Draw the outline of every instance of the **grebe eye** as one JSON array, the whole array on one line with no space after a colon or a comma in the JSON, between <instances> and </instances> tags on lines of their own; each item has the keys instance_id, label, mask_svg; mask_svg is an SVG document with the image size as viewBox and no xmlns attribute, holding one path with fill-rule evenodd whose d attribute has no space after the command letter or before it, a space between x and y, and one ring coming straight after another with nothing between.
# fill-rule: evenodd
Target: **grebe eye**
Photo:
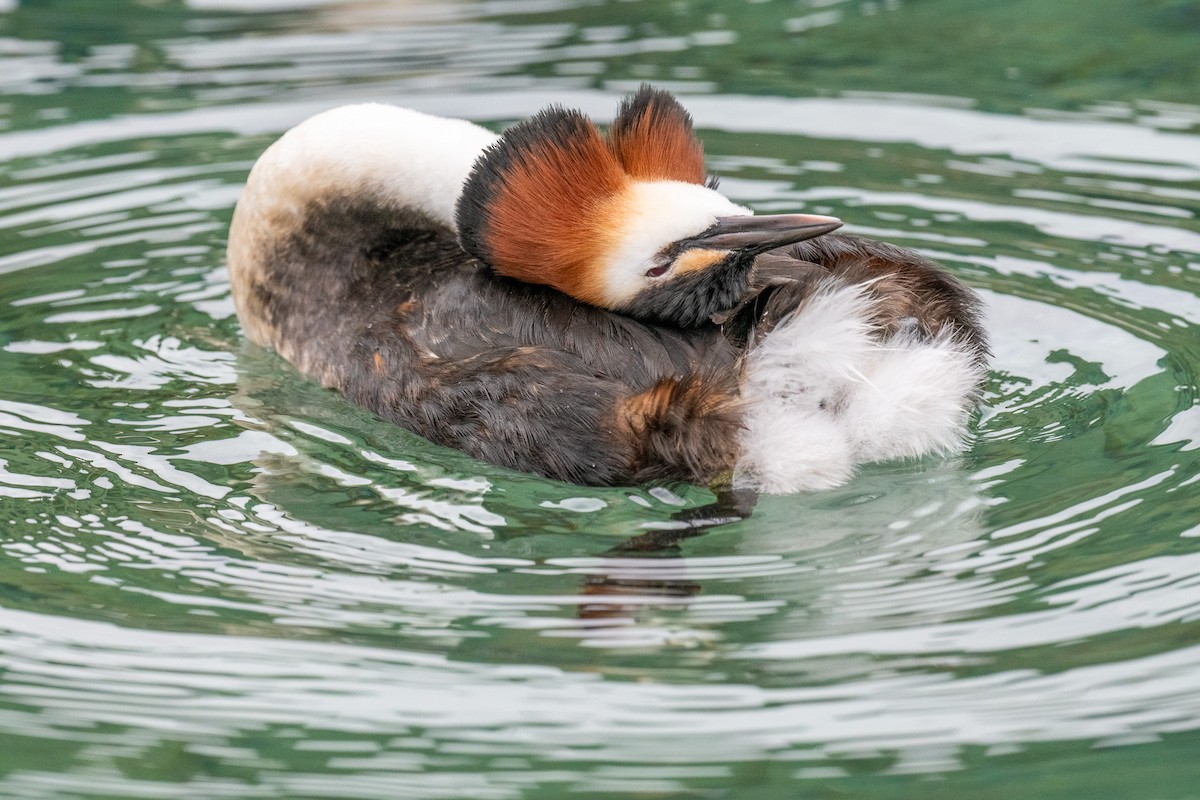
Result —
<instances>
[{"instance_id":1,"label":"grebe eye","mask_svg":"<svg viewBox=\"0 0 1200 800\"><path fill-rule=\"evenodd\" d=\"M651 278L657 278L662 276L669 270L671 265L669 262L652 268L645 273L645 276Z\"/></svg>"}]
</instances>

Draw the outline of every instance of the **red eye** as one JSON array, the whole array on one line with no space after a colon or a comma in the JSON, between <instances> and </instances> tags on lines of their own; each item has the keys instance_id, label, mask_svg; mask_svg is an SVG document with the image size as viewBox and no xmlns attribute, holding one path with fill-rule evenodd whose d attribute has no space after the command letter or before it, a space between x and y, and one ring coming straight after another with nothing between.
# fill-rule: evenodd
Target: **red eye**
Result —
<instances>
[{"instance_id":1,"label":"red eye","mask_svg":"<svg viewBox=\"0 0 1200 800\"><path fill-rule=\"evenodd\" d=\"M653 278L661 277L663 275L670 269L670 263L666 263L652 268L645 273L646 277Z\"/></svg>"}]
</instances>

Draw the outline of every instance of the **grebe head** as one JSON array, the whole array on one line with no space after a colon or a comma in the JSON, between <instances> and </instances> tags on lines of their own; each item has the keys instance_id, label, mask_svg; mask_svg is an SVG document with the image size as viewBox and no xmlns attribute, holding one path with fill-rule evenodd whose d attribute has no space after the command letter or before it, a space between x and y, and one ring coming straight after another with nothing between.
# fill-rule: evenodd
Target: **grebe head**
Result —
<instances>
[{"instance_id":1,"label":"grebe head","mask_svg":"<svg viewBox=\"0 0 1200 800\"><path fill-rule=\"evenodd\" d=\"M683 326L700 325L712 314L733 307L747 290L754 259L761 252L835 230L842 223L835 218L811 215L757 215L722 196L706 176L702 147L693 132L691 118L671 94L645 86L623 103L606 137L582 113L553 106L510 129L477 160L459 198L456 215L460 240L465 250L502 274L529 282L550 285L585 302L645 319Z\"/></svg>"}]
</instances>

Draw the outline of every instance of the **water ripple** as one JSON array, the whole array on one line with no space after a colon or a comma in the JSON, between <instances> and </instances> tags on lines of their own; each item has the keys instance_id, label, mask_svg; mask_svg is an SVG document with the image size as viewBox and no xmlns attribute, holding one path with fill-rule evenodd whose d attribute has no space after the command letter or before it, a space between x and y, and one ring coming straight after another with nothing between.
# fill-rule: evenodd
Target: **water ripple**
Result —
<instances>
[{"instance_id":1,"label":"water ripple","mask_svg":"<svg viewBox=\"0 0 1200 800\"><path fill-rule=\"evenodd\" d=\"M1017 111L978 88L1011 65L984 64L947 98L917 81L904 95L871 90L871 59L827 46L881 14L895 37L937 4L751 3L735 15L690 3L602 5L562 0L463 4L193 0L78 22L40 5L0 4L0 366L0 794L16 797L348 797L719 796L740 785L771 795L975 796L986 783L1014 796L1141 796L1153 782L1167 798L1190 797L1199 710L1200 534L1193 500L1200 475L1200 191L1200 108L1139 97ZM607 121L623 93L644 79L682 91L727 194L758 209L837 214L856 232L920 249L982 290L995 354L973 443L957 457L873 466L841 490L795 497L731 498L686 485L610 489L568 486L490 467L381 423L241 338L222 260L230 212L253 159L281 130L337 103L379 99L498 127L556 101ZM794 83L829 58L842 66L846 92Z\"/></svg>"}]
</instances>

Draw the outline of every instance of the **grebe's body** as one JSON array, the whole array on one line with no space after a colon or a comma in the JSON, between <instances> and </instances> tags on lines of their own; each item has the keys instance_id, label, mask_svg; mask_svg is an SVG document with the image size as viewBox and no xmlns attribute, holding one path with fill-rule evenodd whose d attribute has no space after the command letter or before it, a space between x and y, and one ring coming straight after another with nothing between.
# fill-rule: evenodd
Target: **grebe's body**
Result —
<instances>
[{"instance_id":1,"label":"grebe's body","mask_svg":"<svg viewBox=\"0 0 1200 800\"><path fill-rule=\"evenodd\" d=\"M559 111L548 143L527 126L501 138L472 124L381 105L348 106L318 115L281 137L254 166L230 231L229 266L237 311L249 339L276 350L305 373L397 425L495 464L586 484L631 484L655 479L720 480L771 492L826 488L847 480L857 463L950 450L960 445L981 378L985 347L974 296L951 277L909 251L849 236L810 237L837 225L820 217L754 217L695 180L655 175L613 141L674 101L646 90L623 108L608 141L631 179L608 176L607 192L576 208L541 172L509 192L532 162L521 158L553 146L575 147ZM590 179L556 157L541 166L577 181ZM593 218L570 225L570 214L619 215L615 231ZM588 274L591 253L604 275ZM557 249L555 237L571 238L570 246Z\"/></svg>"}]
</instances>

